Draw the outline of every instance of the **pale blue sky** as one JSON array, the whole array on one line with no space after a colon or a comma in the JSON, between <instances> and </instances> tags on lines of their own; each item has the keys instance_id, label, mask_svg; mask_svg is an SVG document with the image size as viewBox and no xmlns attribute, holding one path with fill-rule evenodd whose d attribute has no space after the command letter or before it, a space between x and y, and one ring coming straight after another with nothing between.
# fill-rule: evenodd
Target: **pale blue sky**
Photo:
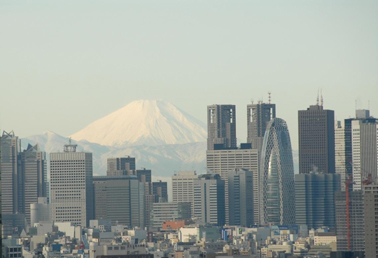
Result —
<instances>
[{"instance_id":1,"label":"pale blue sky","mask_svg":"<svg viewBox=\"0 0 378 258\"><path fill-rule=\"evenodd\" d=\"M288 122L293 144L293 149L297 149L297 111L315 103L317 90L322 88L326 108L335 110L337 119L343 119L354 115L355 99L359 108L367 108L369 99L372 114L378 117L378 1L333 0L299 1L142 1L111 0L101 1L0 1L0 127L5 130L14 130L16 134L22 137L51 130L63 135L70 135L95 120L137 99L164 99L205 122L207 104L237 104L238 139L246 141L246 105L252 100L267 99L267 92L271 90L273 102L277 104L277 115Z\"/></svg>"}]
</instances>

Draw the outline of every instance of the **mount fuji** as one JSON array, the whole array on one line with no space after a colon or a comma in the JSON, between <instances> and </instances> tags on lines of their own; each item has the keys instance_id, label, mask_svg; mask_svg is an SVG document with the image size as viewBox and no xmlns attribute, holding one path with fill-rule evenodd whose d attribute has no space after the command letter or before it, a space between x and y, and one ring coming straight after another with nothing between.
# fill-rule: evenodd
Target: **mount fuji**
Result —
<instances>
[{"instance_id":1,"label":"mount fuji","mask_svg":"<svg viewBox=\"0 0 378 258\"><path fill-rule=\"evenodd\" d=\"M182 144L198 142L205 142L207 133L206 134L205 124L184 112L168 102L156 100L138 100L132 102L120 109L90 124L86 127L78 132L74 133L71 138L77 141L85 140L89 142L96 143L107 146L136 146L141 145L152 146L170 144Z\"/></svg>"},{"instance_id":2,"label":"mount fuji","mask_svg":"<svg viewBox=\"0 0 378 258\"><path fill-rule=\"evenodd\" d=\"M93 166L95 175L106 175L107 157L120 157L128 155L136 157L137 168L144 167L150 169L155 177L170 177L175 171L184 170L196 170L200 172L205 172L206 140L207 135L205 124L166 101L146 100L138 100L130 103L124 107L90 124L78 132L71 135L74 143L78 144L78 151L93 152ZM29 143L34 144L38 143L42 150L48 153L63 151L63 145L68 143L69 138L49 131L42 134L23 138L21 142L24 149Z\"/></svg>"}]
</instances>

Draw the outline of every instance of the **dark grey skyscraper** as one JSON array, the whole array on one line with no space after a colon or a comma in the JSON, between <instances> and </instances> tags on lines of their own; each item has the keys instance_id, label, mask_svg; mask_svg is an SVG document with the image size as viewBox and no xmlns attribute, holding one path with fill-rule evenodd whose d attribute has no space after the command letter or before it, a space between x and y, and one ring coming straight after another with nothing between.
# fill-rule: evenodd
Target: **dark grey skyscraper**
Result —
<instances>
[{"instance_id":1,"label":"dark grey skyscraper","mask_svg":"<svg viewBox=\"0 0 378 258\"><path fill-rule=\"evenodd\" d=\"M269 122L266 130L263 143L261 156L260 185L260 220L261 224L286 225L294 224L295 220L295 204L293 200L295 196L294 187L294 171L291 144L289 132L285 121L279 118L275 118Z\"/></svg>"},{"instance_id":2,"label":"dark grey skyscraper","mask_svg":"<svg viewBox=\"0 0 378 258\"><path fill-rule=\"evenodd\" d=\"M228 191L229 199L228 197L229 206L229 225L236 225L240 226L249 227L254 224L253 211L254 213L253 204L253 172L246 169L237 168L232 170L228 174Z\"/></svg>"},{"instance_id":3,"label":"dark grey skyscraper","mask_svg":"<svg viewBox=\"0 0 378 258\"><path fill-rule=\"evenodd\" d=\"M132 171L136 169L135 157L133 157L127 156L129 157L109 158L107 160L107 176L115 176L128 175L133 173L129 171Z\"/></svg>"},{"instance_id":4,"label":"dark grey skyscraper","mask_svg":"<svg viewBox=\"0 0 378 258\"><path fill-rule=\"evenodd\" d=\"M378 223L378 216L377 212L378 208L378 184L371 184L369 185L363 185L363 192L364 212L365 234L365 257L378 257L378 237L377 233Z\"/></svg>"},{"instance_id":5,"label":"dark grey skyscraper","mask_svg":"<svg viewBox=\"0 0 378 258\"><path fill-rule=\"evenodd\" d=\"M301 225L308 225L309 228L314 228L316 229L325 226L335 229L336 225L335 220L335 192L340 190L340 175L336 174L312 173L308 173L306 174L299 174L295 175L295 206L296 224Z\"/></svg>"},{"instance_id":6,"label":"dark grey skyscraper","mask_svg":"<svg viewBox=\"0 0 378 258\"><path fill-rule=\"evenodd\" d=\"M247 105L247 123L248 129L247 142L252 144L252 148L258 149L260 150L262 146L264 136L266 128L270 120L276 117L276 109L275 104L263 103L261 101L256 104L251 104Z\"/></svg>"},{"instance_id":7,"label":"dark grey skyscraper","mask_svg":"<svg viewBox=\"0 0 378 258\"><path fill-rule=\"evenodd\" d=\"M41 151L38 144L33 146L29 144L26 150L21 153L21 162L23 182L22 184L23 188L24 200L24 212L28 223L30 226L30 205L33 203L38 203L38 197L46 197L47 168L46 153Z\"/></svg>"},{"instance_id":8,"label":"dark grey skyscraper","mask_svg":"<svg viewBox=\"0 0 378 258\"><path fill-rule=\"evenodd\" d=\"M208 131L207 150L237 148L236 129L236 110L235 105L211 105L207 107Z\"/></svg>"},{"instance_id":9,"label":"dark grey skyscraper","mask_svg":"<svg viewBox=\"0 0 378 258\"><path fill-rule=\"evenodd\" d=\"M22 196L22 179L21 175L19 151L20 151L19 140L15 135L13 131L9 133L4 131L2 135L1 144L1 177L2 203L2 214L8 214L23 213Z\"/></svg>"},{"instance_id":10,"label":"dark grey skyscraper","mask_svg":"<svg viewBox=\"0 0 378 258\"><path fill-rule=\"evenodd\" d=\"M322 105L316 104L318 105L312 105L306 110L302 110L298 111L298 124L299 128L298 132L299 136L299 174L308 173L311 171L317 171L327 173L335 173L335 142L334 119L334 110L324 110Z\"/></svg>"},{"instance_id":11,"label":"dark grey skyscraper","mask_svg":"<svg viewBox=\"0 0 378 258\"><path fill-rule=\"evenodd\" d=\"M93 177L94 193L95 206L94 207L94 214L96 219L109 219L115 222L117 221L122 224L132 227L138 226L139 227L144 227L145 219L145 211L144 196L145 194L144 183L139 182L137 176L120 176L118 177L101 176L97 177Z\"/></svg>"},{"instance_id":12,"label":"dark grey skyscraper","mask_svg":"<svg viewBox=\"0 0 378 258\"><path fill-rule=\"evenodd\" d=\"M157 196L158 200L158 202L167 202L168 200L167 182L162 182L161 180L158 182L152 182L152 193Z\"/></svg>"},{"instance_id":13,"label":"dark grey skyscraper","mask_svg":"<svg viewBox=\"0 0 378 258\"><path fill-rule=\"evenodd\" d=\"M365 249L364 207L363 202L363 196L362 191L349 191L349 212L350 224L350 251L364 251ZM337 251L348 251L347 226L347 218L346 191L337 191L335 194L336 228L337 238Z\"/></svg>"}]
</instances>

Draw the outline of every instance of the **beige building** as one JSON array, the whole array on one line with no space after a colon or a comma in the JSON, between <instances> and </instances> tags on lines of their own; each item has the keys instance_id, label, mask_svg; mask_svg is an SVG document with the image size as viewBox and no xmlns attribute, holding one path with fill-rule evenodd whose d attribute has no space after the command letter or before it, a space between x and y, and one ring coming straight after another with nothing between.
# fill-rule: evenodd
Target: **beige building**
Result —
<instances>
[{"instance_id":1,"label":"beige building","mask_svg":"<svg viewBox=\"0 0 378 258\"><path fill-rule=\"evenodd\" d=\"M70 144L64 146L64 152L50 154L50 172L51 194L51 219L56 222L71 222L76 225L87 226L93 215L93 188L92 179L93 175L92 158L92 153L76 152L76 145Z\"/></svg>"}]
</instances>

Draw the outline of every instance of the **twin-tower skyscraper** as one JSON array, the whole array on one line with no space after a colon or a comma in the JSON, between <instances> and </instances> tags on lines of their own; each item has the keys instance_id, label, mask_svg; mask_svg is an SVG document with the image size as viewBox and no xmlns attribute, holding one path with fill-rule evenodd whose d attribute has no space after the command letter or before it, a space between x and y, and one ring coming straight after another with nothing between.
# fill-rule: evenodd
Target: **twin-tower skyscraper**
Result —
<instances>
[{"instance_id":1,"label":"twin-tower skyscraper","mask_svg":"<svg viewBox=\"0 0 378 258\"><path fill-rule=\"evenodd\" d=\"M235 210L234 202L238 201L238 196L233 193L229 193L229 189L236 189L227 184L228 173L234 169L246 169L252 172L253 176L252 188L253 192L253 198L240 206L253 206L252 213L245 216L250 218L252 215L254 224L294 224L295 219L294 194L294 171L291 144L288 129L285 121L276 117L276 104L258 102L257 104L247 104L247 127L248 131L247 142L237 145L236 130L236 105L211 105L207 107L208 136L207 143L207 167L210 172L220 174L222 179L226 182L225 192L226 222L232 224L233 213L245 212L249 210ZM238 193L242 196L246 193Z\"/></svg>"}]
</instances>

